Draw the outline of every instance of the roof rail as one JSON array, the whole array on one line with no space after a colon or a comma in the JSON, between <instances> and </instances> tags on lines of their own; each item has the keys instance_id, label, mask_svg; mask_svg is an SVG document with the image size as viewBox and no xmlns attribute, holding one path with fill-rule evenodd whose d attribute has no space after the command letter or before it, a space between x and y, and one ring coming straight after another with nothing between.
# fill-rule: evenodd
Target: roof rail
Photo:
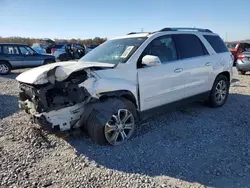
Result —
<instances>
[{"instance_id":1,"label":"roof rail","mask_svg":"<svg viewBox=\"0 0 250 188\"><path fill-rule=\"evenodd\" d=\"M126 35L138 34L145 33L146 33L148 32L131 32Z\"/></svg>"},{"instance_id":2,"label":"roof rail","mask_svg":"<svg viewBox=\"0 0 250 188\"><path fill-rule=\"evenodd\" d=\"M180 30L187 31L196 31L203 32L207 32L214 33L212 31L208 29L196 28L164 28L159 31L159 32L168 31L182 31Z\"/></svg>"}]
</instances>

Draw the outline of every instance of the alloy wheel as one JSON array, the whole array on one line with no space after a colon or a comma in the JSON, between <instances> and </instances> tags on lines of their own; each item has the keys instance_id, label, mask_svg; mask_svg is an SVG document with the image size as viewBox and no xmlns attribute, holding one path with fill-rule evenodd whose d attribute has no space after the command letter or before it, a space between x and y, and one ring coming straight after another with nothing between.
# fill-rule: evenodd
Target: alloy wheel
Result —
<instances>
[{"instance_id":1,"label":"alloy wheel","mask_svg":"<svg viewBox=\"0 0 250 188\"><path fill-rule=\"evenodd\" d=\"M8 66L4 64L0 64L0 72L1 74L5 74L9 71L9 67Z\"/></svg>"},{"instance_id":2,"label":"alloy wheel","mask_svg":"<svg viewBox=\"0 0 250 188\"><path fill-rule=\"evenodd\" d=\"M226 98L228 90L227 85L225 81L226 80L221 80L217 83L215 91L215 99L216 103L220 104L223 103Z\"/></svg>"},{"instance_id":3,"label":"alloy wheel","mask_svg":"<svg viewBox=\"0 0 250 188\"><path fill-rule=\"evenodd\" d=\"M119 109L117 113L113 114L109 122L106 123L104 130L105 137L108 142L112 145L119 145L123 143L131 137L135 129L135 120L133 114L129 110L125 109Z\"/></svg>"}]
</instances>

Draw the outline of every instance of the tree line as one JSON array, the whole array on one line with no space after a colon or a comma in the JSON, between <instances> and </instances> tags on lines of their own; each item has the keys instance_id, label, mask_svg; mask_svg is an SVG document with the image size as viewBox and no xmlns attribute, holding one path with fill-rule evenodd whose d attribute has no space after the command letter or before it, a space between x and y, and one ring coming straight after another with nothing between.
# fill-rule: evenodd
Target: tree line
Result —
<instances>
[{"instance_id":1,"label":"tree line","mask_svg":"<svg viewBox=\"0 0 250 188\"><path fill-rule=\"evenodd\" d=\"M18 37L5 37L5 38L0 36L0 43L19 43L26 44L31 46L34 43L44 43L44 41L45 39L32 38ZM55 39L52 41L59 42L66 42L77 43L83 45L98 45L106 41L107 39L108 38L104 38L96 37L92 39L59 39Z\"/></svg>"}]
</instances>

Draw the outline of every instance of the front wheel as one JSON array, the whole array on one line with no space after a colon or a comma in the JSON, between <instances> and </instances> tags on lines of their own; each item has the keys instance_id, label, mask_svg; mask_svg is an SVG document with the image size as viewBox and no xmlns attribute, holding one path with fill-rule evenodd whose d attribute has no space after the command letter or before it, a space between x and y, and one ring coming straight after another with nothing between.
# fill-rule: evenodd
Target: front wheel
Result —
<instances>
[{"instance_id":1,"label":"front wheel","mask_svg":"<svg viewBox=\"0 0 250 188\"><path fill-rule=\"evenodd\" d=\"M115 109L113 114L108 119L105 124L101 124L99 120L98 122L99 113L102 113L102 110L95 110L91 113L87 122L87 130L92 140L97 143L102 145L108 142L111 145L115 146L123 144L125 142L132 137L136 127L137 114L136 109L134 104L128 100L122 98L120 99L113 99L115 100L119 100L120 103L124 103L122 108L114 106L118 103L112 103L111 101L109 108L114 109Z\"/></svg>"},{"instance_id":2,"label":"front wheel","mask_svg":"<svg viewBox=\"0 0 250 188\"><path fill-rule=\"evenodd\" d=\"M222 75L219 75L216 79L214 83L213 87L210 94L208 102L209 106L215 108L223 106L227 100L229 93L229 85L230 87L229 81L226 76Z\"/></svg>"},{"instance_id":3,"label":"front wheel","mask_svg":"<svg viewBox=\"0 0 250 188\"><path fill-rule=\"evenodd\" d=\"M11 68L10 64L4 61L0 61L0 75L4 75L8 74L11 70Z\"/></svg>"}]
</instances>

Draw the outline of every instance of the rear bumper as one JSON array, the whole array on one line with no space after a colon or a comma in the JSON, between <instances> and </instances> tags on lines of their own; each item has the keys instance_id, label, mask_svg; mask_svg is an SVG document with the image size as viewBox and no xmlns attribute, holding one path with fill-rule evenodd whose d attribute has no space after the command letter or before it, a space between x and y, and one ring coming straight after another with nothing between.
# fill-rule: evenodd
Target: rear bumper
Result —
<instances>
[{"instance_id":1,"label":"rear bumper","mask_svg":"<svg viewBox=\"0 0 250 188\"><path fill-rule=\"evenodd\" d=\"M248 62L242 62L241 60L237 60L236 64L236 68L239 70L246 71L250 71L250 61Z\"/></svg>"}]
</instances>

